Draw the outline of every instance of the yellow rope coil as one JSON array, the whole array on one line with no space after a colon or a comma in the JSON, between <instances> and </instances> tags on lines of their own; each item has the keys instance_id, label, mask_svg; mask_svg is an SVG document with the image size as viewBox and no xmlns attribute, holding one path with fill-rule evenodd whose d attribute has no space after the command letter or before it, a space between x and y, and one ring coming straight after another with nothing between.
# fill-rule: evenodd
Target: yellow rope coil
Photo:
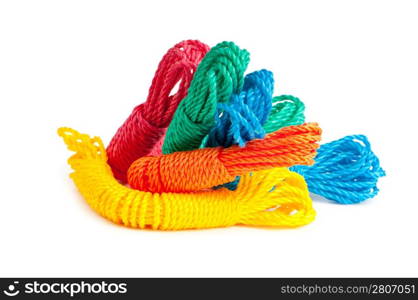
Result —
<instances>
[{"instance_id":1,"label":"yellow rope coil","mask_svg":"<svg viewBox=\"0 0 418 300\"><path fill-rule=\"evenodd\" d=\"M92 138L69 128L60 128L57 133L63 138L69 150L76 152L68 161L74 172L70 175L80 192L89 204L96 212L115 223L134 228L148 228L156 230L174 230L222 227L237 225L280 227L284 228L301 226L310 223L316 215L303 177L285 168L278 168L256 172L242 176L238 187L234 192L224 188L220 189L185 193L152 193L135 190L120 184L113 176L112 172L107 162L107 155L101 139L97 137Z\"/></svg>"}]
</instances>

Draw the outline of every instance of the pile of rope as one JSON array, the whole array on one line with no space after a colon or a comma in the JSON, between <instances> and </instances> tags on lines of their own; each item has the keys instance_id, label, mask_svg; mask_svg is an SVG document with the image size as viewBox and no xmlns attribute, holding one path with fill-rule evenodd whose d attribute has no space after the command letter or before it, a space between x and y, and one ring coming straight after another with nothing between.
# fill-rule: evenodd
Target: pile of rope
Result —
<instances>
[{"instance_id":1,"label":"pile of rope","mask_svg":"<svg viewBox=\"0 0 418 300\"><path fill-rule=\"evenodd\" d=\"M377 179L384 175L366 137L361 135L351 136L318 147L322 131L316 123L305 123L304 104L296 97L288 95L273 97L274 80L271 71L261 70L244 76L249 60L249 53L230 42L222 42L211 49L199 41L190 40L181 42L169 50L160 63L153 79L147 100L135 108L114 136L106 150L100 138L86 135L69 128L60 128L58 132L74 155L68 161L74 171L71 176L79 190L93 209L109 220L129 227L162 230L196 229L240 225L276 227L280 228L301 226L311 222L315 216L309 191L339 203L356 203L377 195Z\"/></svg>"}]
</instances>

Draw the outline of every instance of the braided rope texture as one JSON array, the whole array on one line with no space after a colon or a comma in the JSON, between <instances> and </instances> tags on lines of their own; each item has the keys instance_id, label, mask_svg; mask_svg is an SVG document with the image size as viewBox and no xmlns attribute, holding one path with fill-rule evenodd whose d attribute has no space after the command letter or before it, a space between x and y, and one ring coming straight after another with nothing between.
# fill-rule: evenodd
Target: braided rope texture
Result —
<instances>
[{"instance_id":1,"label":"braided rope texture","mask_svg":"<svg viewBox=\"0 0 418 300\"><path fill-rule=\"evenodd\" d=\"M107 149L109 159L109 163L116 177L121 181L126 182L126 172L133 161L142 156L161 153L162 139L179 103L187 94L188 89L198 64L209 50L208 46L198 41L188 40L177 44L169 50L162 59L158 67L150 88L148 97L145 103L135 107L129 117L118 130L112 139ZM178 84L178 91L172 95L171 93Z\"/></svg>"},{"instance_id":2,"label":"braided rope texture","mask_svg":"<svg viewBox=\"0 0 418 300\"><path fill-rule=\"evenodd\" d=\"M284 168L277 168L267 171L260 171L244 175L236 191L230 191L226 189L194 192L190 193L153 193L135 190L122 185L114 178L110 166L106 163L107 159L106 151L100 138L96 137L92 138L85 134L81 134L71 128L60 128L57 133L63 138L69 150L76 152L68 161L74 171L71 176L77 187L90 206L99 214L115 223L134 228L161 230L176 230L221 227L236 225L261 226L283 228L298 227L309 223L315 218L315 212L303 177Z\"/></svg>"}]
</instances>

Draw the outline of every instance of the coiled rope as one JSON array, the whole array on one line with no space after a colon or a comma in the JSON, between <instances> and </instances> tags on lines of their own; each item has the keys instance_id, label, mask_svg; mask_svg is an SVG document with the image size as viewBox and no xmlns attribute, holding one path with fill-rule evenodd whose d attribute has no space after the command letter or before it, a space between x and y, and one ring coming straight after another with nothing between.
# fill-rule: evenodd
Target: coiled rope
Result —
<instances>
[{"instance_id":1,"label":"coiled rope","mask_svg":"<svg viewBox=\"0 0 418 300\"><path fill-rule=\"evenodd\" d=\"M376 155L372 152L370 144L366 136L362 135L353 135L322 145L319 149L315 159L316 163L312 167L300 166L295 166L289 169L302 175L307 182L310 192L320 195L326 198L342 204L350 204L357 203L376 196L378 192L377 183L380 177L385 176L385 172L380 166L379 160Z\"/></svg>"},{"instance_id":2,"label":"coiled rope","mask_svg":"<svg viewBox=\"0 0 418 300\"><path fill-rule=\"evenodd\" d=\"M138 158L151 153L161 153L162 139L169 124L180 101L185 97L194 73L199 63L209 49L208 46L198 41L190 40L178 43L165 54L158 67L151 85L146 102L134 108L131 114L128 118L118 130L107 148L107 152L110 164L116 177L125 183L126 180L126 173L131 163ZM178 91L172 95L171 93L178 84Z\"/></svg>"},{"instance_id":3,"label":"coiled rope","mask_svg":"<svg viewBox=\"0 0 418 300\"><path fill-rule=\"evenodd\" d=\"M118 131L106 151L100 138L92 138L69 128L60 128L58 132L70 150L76 152L68 161L74 171L71 177L81 193L92 208L107 219L129 227L165 230L196 229L237 225L280 227L294 227L304 225L312 221L315 215L304 178L291 169L304 175L312 186L311 191L341 203L355 203L377 194L376 181L384 173L365 136L353 136L321 146L317 157L318 163L311 167L294 164L312 164L321 131L315 123L304 124L304 105L298 98L287 95L272 98L273 82L272 72L263 70L243 76L249 61L249 53L230 42L220 43L209 51L207 46L196 41L185 41L170 49L159 66L146 103L135 108L131 115ZM241 178L231 183L235 190L211 188L232 181L237 175ZM141 190L132 189L118 182L115 177L124 182L128 179L131 186ZM179 91L171 96L175 85L179 85ZM167 134L162 146L162 140L167 129Z\"/></svg>"},{"instance_id":4,"label":"coiled rope","mask_svg":"<svg viewBox=\"0 0 418 300\"><path fill-rule=\"evenodd\" d=\"M313 165L313 158L316 154L316 149L320 146L316 143L320 140L321 131L317 124L312 123L299 126L290 126L270 134L263 139L256 139L247 143L245 147L233 146L226 148L219 147L199 149L191 151L185 151L159 156L150 156L139 159L132 164L128 171L128 182L131 187L144 191L161 192L188 192L206 189L231 181L237 176L246 174L253 171L297 165Z\"/></svg>"},{"instance_id":5,"label":"coiled rope","mask_svg":"<svg viewBox=\"0 0 418 300\"><path fill-rule=\"evenodd\" d=\"M63 138L69 150L76 152L68 161L74 171L71 176L78 189L91 207L99 214L115 223L134 228L148 228L158 230L171 230L194 229L240 225L278 227L284 228L301 226L309 223L315 218L315 212L303 177L284 168L277 168L266 171L260 171L244 175L236 191L230 191L226 189L192 192L194 193L153 193L135 190L122 185L114 178L110 166L106 163L107 155L101 139L97 137L91 138L85 134L81 134L71 128L60 128L57 133Z\"/></svg>"},{"instance_id":6,"label":"coiled rope","mask_svg":"<svg viewBox=\"0 0 418 300\"><path fill-rule=\"evenodd\" d=\"M266 121L270 113L272 107L271 102L274 82L272 72L265 70L261 70L245 75L243 89L237 94L233 93L228 103L218 103L216 111L213 116L214 120L214 124L202 144L205 147L215 147L219 146L228 147L236 144L242 147L248 141L257 138L263 138L265 135L265 131L262 126Z\"/></svg>"},{"instance_id":7,"label":"coiled rope","mask_svg":"<svg viewBox=\"0 0 418 300\"><path fill-rule=\"evenodd\" d=\"M218 227L238 224L258 226L289 227L301 226L312 221L315 215L305 181L301 176L285 168L263 169L281 164L290 165L290 161L298 161L302 163L312 163L320 133L320 129L314 124L307 124L270 134L272 138L254 141L246 146L244 154L242 148L234 147L223 149L203 149L199 151L219 151L213 161L221 163L232 175L241 174L243 170L253 171L242 176L242 181L234 192L225 189L219 190L194 189L190 192L167 192L162 189L158 192L139 191L122 185L113 177L111 169L107 162L107 154L100 139L96 137L92 138L69 128L61 128L58 132L63 138L69 149L77 153L68 160L74 171L71 176L76 185L91 207L100 214L116 223L132 227L172 230ZM188 119L206 128L201 132L206 132L213 123L209 121L210 117L207 112L216 110L216 103L228 101L228 97L242 86L242 73L246 66L245 56L249 55L231 43L220 43L213 51L219 55L219 59L210 51L200 65L194 76L188 95L181 103L188 99L195 99L187 105ZM164 132L160 130L158 139L152 136L149 143L146 130L140 129L144 135L142 145L156 145ZM158 155L151 160L165 161L172 157L185 157L191 154L184 152L166 156ZM136 152L135 157L155 152L151 146ZM271 160L270 153L276 154L281 153L280 159ZM139 126L133 122L123 126L129 135L129 126ZM198 105L193 104L196 99L207 99ZM194 140L199 147L202 136ZM143 180L147 181L155 176L144 176ZM208 88L200 85L205 82L207 76ZM115 148L120 147L116 137ZM136 141L132 137L129 142ZM236 59L240 54L242 59Z\"/></svg>"},{"instance_id":8,"label":"coiled rope","mask_svg":"<svg viewBox=\"0 0 418 300\"><path fill-rule=\"evenodd\" d=\"M267 134L268 133L273 132L287 126L303 124L305 121L304 111L305 107L303 102L298 98L291 95L281 95L273 98L271 102L273 105L267 120L263 127Z\"/></svg>"},{"instance_id":9,"label":"coiled rope","mask_svg":"<svg viewBox=\"0 0 418 300\"><path fill-rule=\"evenodd\" d=\"M187 97L180 103L168 128L162 150L164 154L167 154L179 151L193 150L199 148L204 138L208 133L215 121L214 117L217 103L223 103L229 101L233 93L237 92L241 89L244 82L243 74L246 69L249 62L249 54L246 50L242 50L232 42L223 42L212 48L203 59L199 65L191 83Z\"/></svg>"}]
</instances>

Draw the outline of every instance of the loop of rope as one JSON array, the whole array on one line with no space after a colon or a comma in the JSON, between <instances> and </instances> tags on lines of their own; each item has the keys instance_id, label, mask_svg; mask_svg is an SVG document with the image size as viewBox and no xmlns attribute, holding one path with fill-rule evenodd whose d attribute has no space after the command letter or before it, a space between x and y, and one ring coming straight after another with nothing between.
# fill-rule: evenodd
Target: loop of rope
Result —
<instances>
[{"instance_id":1,"label":"loop of rope","mask_svg":"<svg viewBox=\"0 0 418 300\"><path fill-rule=\"evenodd\" d=\"M239 94L233 94L229 103L218 103L215 118L215 124L202 144L206 147L215 147L219 146L228 147L235 144L242 146L248 141L257 138L263 138L265 134L262 124L264 124L270 113L274 81L272 72L265 70L261 70L249 74L245 76L244 83L242 90Z\"/></svg>"},{"instance_id":2,"label":"loop of rope","mask_svg":"<svg viewBox=\"0 0 418 300\"><path fill-rule=\"evenodd\" d=\"M315 212L303 177L284 168L277 168L266 171L260 171L244 175L236 191L230 191L226 189L204 191L189 193L152 193L131 189L119 183L113 176L111 168L107 163L106 151L100 138L93 138L69 128L60 128L57 133L62 137L70 150L77 152L68 161L74 171L71 176L77 187L88 203L96 212L115 223L134 228L148 228L162 230L173 230L207 228L230 226L238 224L254 226L285 227L296 227L310 223L315 218Z\"/></svg>"},{"instance_id":3,"label":"loop of rope","mask_svg":"<svg viewBox=\"0 0 418 300\"><path fill-rule=\"evenodd\" d=\"M278 130L281 128L288 126L303 124L305 121L304 111L305 109L304 103L298 98L294 96L290 95L281 95L273 98L271 102L272 104L272 108L267 120L263 126L263 127L267 133L273 132Z\"/></svg>"},{"instance_id":4,"label":"loop of rope","mask_svg":"<svg viewBox=\"0 0 418 300\"><path fill-rule=\"evenodd\" d=\"M138 158L153 153L160 153L162 144L161 140L169 124L180 101L185 97L194 73L199 63L208 51L209 47L201 42L192 40L187 40L177 44L168 51L160 62L149 90L149 94L145 103L136 107L128 118L118 130L112 139L107 149L110 164L116 177L122 181L126 182L126 172L132 162ZM173 90L178 84L178 91L172 95Z\"/></svg>"},{"instance_id":5,"label":"loop of rope","mask_svg":"<svg viewBox=\"0 0 418 300\"><path fill-rule=\"evenodd\" d=\"M290 95L283 95L272 98L274 81L272 72L265 70L261 70L247 75L245 78L243 89L239 94L233 94L230 103L219 103L215 120L215 124L203 142L203 146L210 147L222 146L227 147L236 144L243 146L249 141L255 138L262 138L267 133L273 132L283 127L302 124L304 120L304 105L298 98ZM235 190L240 178L236 177L233 181L223 184L214 188L225 187L231 190Z\"/></svg>"},{"instance_id":6,"label":"loop of rope","mask_svg":"<svg viewBox=\"0 0 418 300\"><path fill-rule=\"evenodd\" d=\"M317 149L321 131L317 124L312 123L303 125L287 127L268 135L263 139L256 139L247 143L245 147L233 146L226 148L219 147L199 149L191 151L184 151L166 155L140 158L132 164L128 171L128 182L130 186L138 190L156 192L190 192L205 189L231 181L237 176L246 174L250 172L280 167L289 167L295 165L311 165Z\"/></svg>"},{"instance_id":7,"label":"loop of rope","mask_svg":"<svg viewBox=\"0 0 418 300\"><path fill-rule=\"evenodd\" d=\"M199 65L191 83L187 97L180 103L168 128L162 150L164 154L168 154L178 151L183 151L197 149L200 145L203 139L208 133L214 122L214 118L217 103L229 102L232 94L238 92L242 87L244 81L243 74L249 62L249 54L246 50L242 50L231 42L223 42L212 48L203 59Z\"/></svg>"},{"instance_id":8,"label":"loop of rope","mask_svg":"<svg viewBox=\"0 0 418 300\"><path fill-rule=\"evenodd\" d=\"M312 166L308 167L304 166L295 166L290 169L304 176L311 192L342 204L349 204L358 203L375 196L379 191L376 185L379 177L385 176L385 172L380 166L379 160L376 155L372 152L370 144L366 136L362 135L352 135L323 145L318 149L318 153L315 159L316 163Z\"/></svg>"}]
</instances>

